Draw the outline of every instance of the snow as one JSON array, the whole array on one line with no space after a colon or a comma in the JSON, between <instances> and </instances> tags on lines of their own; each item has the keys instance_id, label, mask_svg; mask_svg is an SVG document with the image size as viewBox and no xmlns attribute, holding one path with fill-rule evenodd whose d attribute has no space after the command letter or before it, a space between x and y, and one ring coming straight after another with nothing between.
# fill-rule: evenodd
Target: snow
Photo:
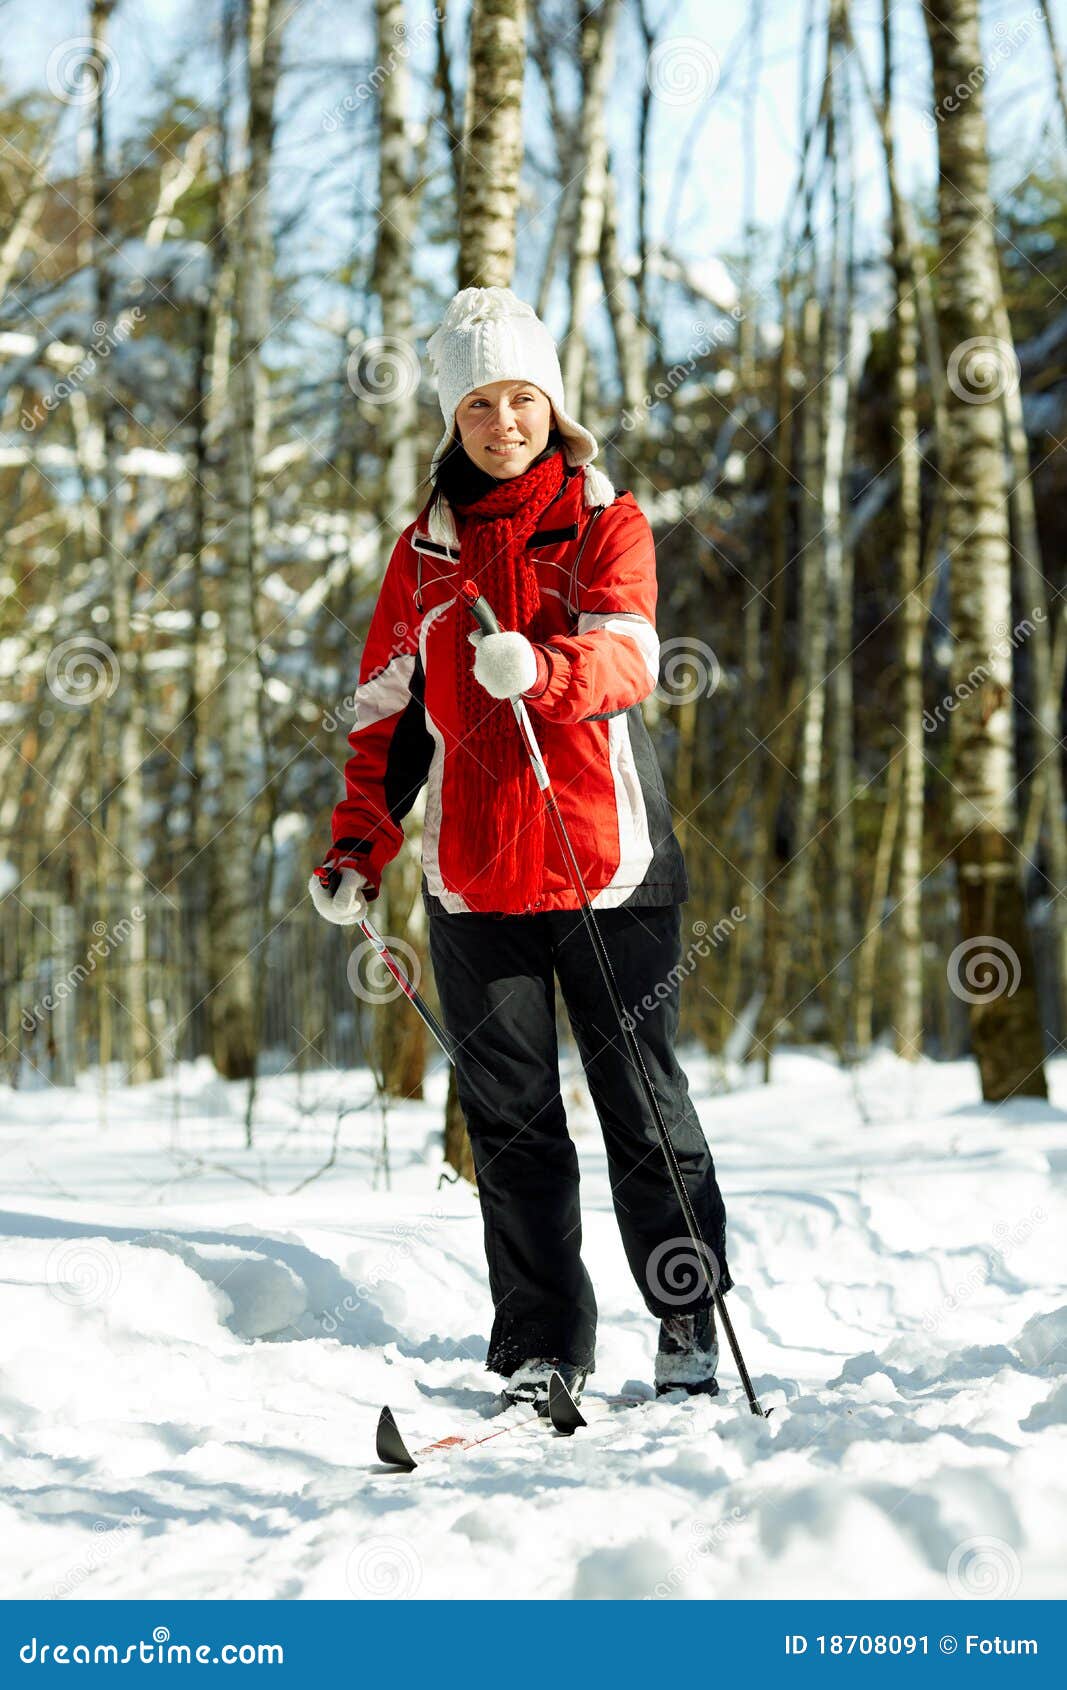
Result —
<instances>
[{"instance_id":1,"label":"snow","mask_svg":"<svg viewBox=\"0 0 1067 1690\"><path fill-rule=\"evenodd\" d=\"M187 466L180 453L137 447L116 454L116 467L123 474L132 477L151 478L174 481L187 475ZM43 469L57 472L77 469L78 457L74 447L45 443L32 447L0 437L0 468L18 467L32 462Z\"/></svg>"},{"instance_id":2,"label":"snow","mask_svg":"<svg viewBox=\"0 0 1067 1690\"><path fill-rule=\"evenodd\" d=\"M186 467L180 454L139 447L120 454L119 466L126 475L133 477L149 477L167 479L180 479L186 472Z\"/></svg>"},{"instance_id":3,"label":"snow","mask_svg":"<svg viewBox=\"0 0 1067 1690\"><path fill-rule=\"evenodd\" d=\"M244 1087L221 1082L205 1061L137 1089L119 1085L0 1091L0 1144L7 1196L0 1222L0 1438L6 1474L0 1517L5 1597L199 1597L920 1597L1059 1594L1060 1528L1067 1499L1067 1296L1062 1280L1067 1061L1050 1063L1053 1100L982 1106L972 1063L906 1065L883 1053L849 1076L815 1050L779 1053L769 1087L686 1051L686 1066L730 1204L735 1326L769 1421L748 1415L722 1339L719 1398L670 1398L601 1413L570 1441L534 1423L404 1476L381 1469L372 1452L378 1407L388 1401L413 1448L445 1434L485 1432L497 1383L483 1369L490 1318L476 1197L465 1185L437 1184L445 1072L428 1077L426 1101L389 1106L390 1183L380 1165L381 1116L366 1072L283 1073L260 1081L255 1148L244 1149ZM582 1164L586 1254L602 1306L598 1362L586 1392L649 1395L656 1331L627 1272L609 1201L602 1147L572 1048L565 1048L563 1087Z\"/></svg>"}]
</instances>

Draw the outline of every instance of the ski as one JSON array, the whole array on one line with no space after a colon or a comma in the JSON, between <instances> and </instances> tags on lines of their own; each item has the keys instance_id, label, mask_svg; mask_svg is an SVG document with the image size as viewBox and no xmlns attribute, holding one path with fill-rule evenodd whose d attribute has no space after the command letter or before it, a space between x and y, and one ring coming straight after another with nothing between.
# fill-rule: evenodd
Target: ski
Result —
<instances>
[{"instance_id":1,"label":"ski","mask_svg":"<svg viewBox=\"0 0 1067 1690\"><path fill-rule=\"evenodd\" d=\"M562 1436L571 1436L578 1429L587 1427L590 1423L587 1417L591 1407L595 1421L608 1416L617 1410L646 1406L657 1399L641 1395L611 1395L584 1400L584 1412L576 1403L559 1372L553 1372L549 1382L548 1405L549 1418L555 1431Z\"/></svg>"},{"instance_id":2,"label":"ski","mask_svg":"<svg viewBox=\"0 0 1067 1690\"><path fill-rule=\"evenodd\" d=\"M561 1436L571 1436L577 1430L588 1426L591 1418L596 1421L609 1416L616 1410L645 1406L656 1401L655 1397L629 1394L598 1396L585 1403L585 1412L577 1406L559 1372L554 1372L550 1379L547 1405L543 1412L531 1411L500 1425L499 1419L524 1405L513 1404L503 1410L500 1417L484 1432L447 1434L412 1451L406 1442L389 1407L381 1408L376 1435L376 1456L384 1465L403 1471L413 1471L428 1459L472 1450L509 1433L539 1424Z\"/></svg>"},{"instance_id":3,"label":"ski","mask_svg":"<svg viewBox=\"0 0 1067 1690\"><path fill-rule=\"evenodd\" d=\"M549 1420L535 1411L476 1435L449 1434L411 1452L408 1447L388 1406L383 1406L379 1418L376 1437L376 1451L378 1458L383 1464L405 1471L412 1471L426 1460L435 1456L466 1451L535 1422L548 1426Z\"/></svg>"},{"instance_id":4,"label":"ski","mask_svg":"<svg viewBox=\"0 0 1067 1690\"><path fill-rule=\"evenodd\" d=\"M562 1436L571 1436L578 1430L586 1427L591 1423L587 1417L592 1407L594 1422L608 1417L617 1409L638 1407L662 1402L681 1393L669 1392L662 1397L626 1396L595 1397L591 1402L585 1399L581 1408L574 1400L561 1376L556 1372L550 1377L548 1403L550 1420L556 1432ZM767 1409L765 1418L773 1411Z\"/></svg>"},{"instance_id":5,"label":"ski","mask_svg":"<svg viewBox=\"0 0 1067 1690\"><path fill-rule=\"evenodd\" d=\"M548 1391L549 1415L553 1427L559 1435L570 1436L578 1429L586 1427L588 1423L577 1406L560 1374L555 1370L550 1377Z\"/></svg>"}]
</instances>

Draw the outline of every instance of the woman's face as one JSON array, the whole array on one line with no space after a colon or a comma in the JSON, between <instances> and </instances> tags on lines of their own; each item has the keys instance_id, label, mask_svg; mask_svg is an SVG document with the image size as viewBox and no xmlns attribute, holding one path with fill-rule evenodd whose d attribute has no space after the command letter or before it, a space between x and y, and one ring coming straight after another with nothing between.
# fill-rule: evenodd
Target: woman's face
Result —
<instances>
[{"instance_id":1,"label":"woman's face","mask_svg":"<svg viewBox=\"0 0 1067 1690\"><path fill-rule=\"evenodd\" d=\"M552 406L547 396L533 384L502 379L477 388L463 398L456 412L456 424L464 450L474 463L498 479L510 479L522 473L545 448L553 421Z\"/></svg>"}]
</instances>

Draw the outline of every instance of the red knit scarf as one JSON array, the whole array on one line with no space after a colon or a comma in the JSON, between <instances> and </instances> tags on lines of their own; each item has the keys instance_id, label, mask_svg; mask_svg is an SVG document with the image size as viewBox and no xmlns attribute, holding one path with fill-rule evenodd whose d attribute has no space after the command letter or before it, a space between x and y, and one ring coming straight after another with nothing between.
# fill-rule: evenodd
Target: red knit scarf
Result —
<instances>
[{"instance_id":1,"label":"red knit scarf","mask_svg":"<svg viewBox=\"0 0 1067 1690\"><path fill-rule=\"evenodd\" d=\"M543 885L545 812L510 700L494 700L473 677L474 649L467 636L477 627L465 606L453 618L460 740L452 751L464 798L464 814L457 823L463 828L468 878L460 890L473 905L521 914L540 898ZM495 613L502 631L518 630L534 643L541 639L543 618L536 566L524 548L541 515L559 491L565 477L561 450L519 475L498 484L473 503L456 508L460 545L460 579L474 581Z\"/></svg>"}]
</instances>

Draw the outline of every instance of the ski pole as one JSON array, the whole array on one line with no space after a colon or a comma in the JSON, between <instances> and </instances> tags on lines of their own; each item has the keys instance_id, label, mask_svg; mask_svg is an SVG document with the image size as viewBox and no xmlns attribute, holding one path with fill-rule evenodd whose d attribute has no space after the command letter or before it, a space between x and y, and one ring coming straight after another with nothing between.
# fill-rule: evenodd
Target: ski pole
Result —
<instances>
[{"instance_id":1,"label":"ski pole","mask_svg":"<svg viewBox=\"0 0 1067 1690\"><path fill-rule=\"evenodd\" d=\"M651 1110L654 1125L692 1245L726 1336L752 1415L766 1417L753 1388L720 1287L707 1268L707 1257L712 1254L701 1233L699 1223L683 1181L677 1158L657 1097L616 984L610 962L566 827L553 795L551 784L523 698L516 696L509 699L558 842L566 862L583 917L615 1013ZM464 582L461 595L484 633L501 632L496 616L474 582Z\"/></svg>"},{"instance_id":2,"label":"ski pole","mask_svg":"<svg viewBox=\"0 0 1067 1690\"><path fill-rule=\"evenodd\" d=\"M441 1025L413 984L402 971L369 917L366 913L357 923L386 967L415 1008L451 1063L455 1065L455 1046L450 1036ZM340 870L328 868L318 876L332 893L340 879Z\"/></svg>"}]
</instances>

